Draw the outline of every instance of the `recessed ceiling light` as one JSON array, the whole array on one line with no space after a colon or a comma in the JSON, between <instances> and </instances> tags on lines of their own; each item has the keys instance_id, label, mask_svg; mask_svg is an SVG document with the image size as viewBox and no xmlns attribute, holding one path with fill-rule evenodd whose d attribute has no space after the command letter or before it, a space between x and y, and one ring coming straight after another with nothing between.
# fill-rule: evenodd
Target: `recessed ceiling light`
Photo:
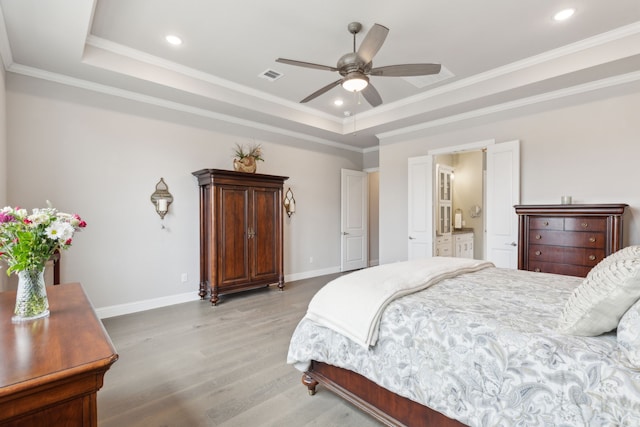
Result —
<instances>
[{"instance_id":1,"label":"recessed ceiling light","mask_svg":"<svg viewBox=\"0 0 640 427\"><path fill-rule=\"evenodd\" d=\"M173 35L167 35L165 38L167 42L173 45L177 45L175 46L182 44L182 40L177 36Z\"/></svg>"},{"instance_id":2,"label":"recessed ceiling light","mask_svg":"<svg viewBox=\"0 0 640 427\"><path fill-rule=\"evenodd\" d=\"M557 21L561 21L565 20L569 18L575 13L575 9L571 8L567 9L565 9L559 12L554 15L554 19Z\"/></svg>"},{"instance_id":3,"label":"recessed ceiling light","mask_svg":"<svg viewBox=\"0 0 640 427\"><path fill-rule=\"evenodd\" d=\"M334 101L334 105L338 106L342 106L344 102L342 99L337 99L335 100Z\"/></svg>"}]
</instances>

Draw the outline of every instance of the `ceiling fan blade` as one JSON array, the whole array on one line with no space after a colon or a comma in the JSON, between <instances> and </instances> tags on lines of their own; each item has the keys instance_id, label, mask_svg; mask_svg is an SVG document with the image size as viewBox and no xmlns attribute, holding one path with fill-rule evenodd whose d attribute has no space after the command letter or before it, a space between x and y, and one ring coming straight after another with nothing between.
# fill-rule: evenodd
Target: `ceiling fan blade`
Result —
<instances>
[{"instance_id":1,"label":"ceiling fan blade","mask_svg":"<svg viewBox=\"0 0 640 427\"><path fill-rule=\"evenodd\" d=\"M338 71L338 69L334 67L318 64L300 61L282 58L279 58L275 60L278 62L283 63L291 65L303 67L323 70L332 71Z\"/></svg>"},{"instance_id":2,"label":"ceiling fan blade","mask_svg":"<svg viewBox=\"0 0 640 427\"><path fill-rule=\"evenodd\" d=\"M357 52L358 56L367 64L371 62L376 53L378 52L385 40L389 31L388 28L376 23L369 31L362 42Z\"/></svg>"},{"instance_id":3,"label":"ceiling fan blade","mask_svg":"<svg viewBox=\"0 0 640 427\"><path fill-rule=\"evenodd\" d=\"M416 76L437 74L441 71L441 64L400 64L398 65L394 65L372 68L368 74L375 76L406 77L409 76Z\"/></svg>"},{"instance_id":4,"label":"ceiling fan blade","mask_svg":"<svg viewBox=\"0 0 640 427\"><path fill-rule=\"evenodd\" d=\"M327 85L316 91L299 102L301 103L305 103L321 95L335 87L339 85L342 81L342 79L340 79Z\"/></svg>"},{"instance_id":5,"label":"ceiling fan blade","mask_svg":"<svg viewBox=\"0 0 640 427\"><path fill-rule=\"evenodd\" d=\"M382 99L380 95L373 85L370 83L362 90L362 94L369 104L375 107L382 104Z\"/></svg>"}]
</instances>

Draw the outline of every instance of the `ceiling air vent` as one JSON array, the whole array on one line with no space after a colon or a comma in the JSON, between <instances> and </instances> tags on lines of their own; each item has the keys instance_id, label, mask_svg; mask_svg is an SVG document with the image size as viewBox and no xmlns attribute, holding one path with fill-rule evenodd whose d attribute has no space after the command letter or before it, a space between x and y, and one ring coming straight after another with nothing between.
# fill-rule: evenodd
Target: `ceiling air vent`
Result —
<instances>
[{"instance_id":1,"label":"ceiling air vent","mask_svg":"<svg viewBox=\"0 0 640 427\"><path fill-rule=\"evenodd\" d=\"M268 69L258 75L261 79L262 78L266 79L272 82L278 79L283 76L283 74L272 69Z\"/></svg>"}]
</instances>

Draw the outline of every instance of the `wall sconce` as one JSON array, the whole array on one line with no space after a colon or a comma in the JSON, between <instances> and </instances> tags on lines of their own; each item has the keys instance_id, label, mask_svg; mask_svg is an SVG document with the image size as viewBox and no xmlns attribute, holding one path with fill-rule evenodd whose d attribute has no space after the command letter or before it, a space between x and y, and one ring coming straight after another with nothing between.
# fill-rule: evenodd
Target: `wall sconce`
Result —
<instances>
[{"instance_id":1,"label":"wall sconce","mask_svg":"<svg viewBox=\"0 0 640 427\"><path fill-rule=\"evenodd\" d=\"M283 202L284 208L289 218L294 213L296 209L295 200L291 189L289 188L286 193Z\"/></svg>"},{"instance_id":2,"label":"wall sconce","mask_svg":"<svg viewBox=\"0 0 640 427\"><path fill-rule=\"evenodd\" d=\"M159 215L162 220L164 217L168 211L169 206L173 200L173 196L169 193L167 184L164 181L162 177L156 185L156 191L152 194L150 198L155 207L156 211Z\"/></svg>"}]
</instances>

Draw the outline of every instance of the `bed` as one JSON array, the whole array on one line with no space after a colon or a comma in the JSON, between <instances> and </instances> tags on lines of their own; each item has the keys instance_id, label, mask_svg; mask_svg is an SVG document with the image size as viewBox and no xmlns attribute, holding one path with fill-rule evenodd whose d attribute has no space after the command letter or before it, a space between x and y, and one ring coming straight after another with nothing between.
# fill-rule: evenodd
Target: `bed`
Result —
<instances>
[{"instance_id":1,"label":"bed","mask_svg":"<svg viewBox=\"0 0 640 427\"><path fill-rule=\"evenodd\" d=\"M312 300L306 315L299 323L291 338L287 361L303 372L302 381L312 395L319 384L338 394L387 425L428 426L640 426L640 302L640 246L622 249L604 260L584 278L498 268L489 263L440 257L375 267L342 276L323 287ZM361 322L362 310L371 323Z\"/></svg>"}]
</instances>

